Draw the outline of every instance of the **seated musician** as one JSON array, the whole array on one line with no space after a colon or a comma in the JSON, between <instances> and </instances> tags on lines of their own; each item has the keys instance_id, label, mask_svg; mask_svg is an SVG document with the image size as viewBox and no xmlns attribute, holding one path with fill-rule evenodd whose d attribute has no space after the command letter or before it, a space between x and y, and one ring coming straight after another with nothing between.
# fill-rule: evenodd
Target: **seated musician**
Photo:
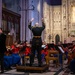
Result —
<instances>
[{"instance_id":1,"label":"seated musician","mask_svg":"<svg viewBox=\"0 0 75 75\"><path fill-rule=\"evenodd\" d=\"M11 56L13 57L12 61L13 59L13 64L16 65L17 64L21 64L21 59L19 55L20 47L18 46L20 46L17 42L16 40L12 46L11 45L12 55Z\"/></svg>"},{"instance_id":2,"label":"seated musician","mask_svg":"<svg viewBox=\"0 0 75 75\"><path fill-rule=\"evenodd\" d=\"M65 55L65 59L68 59L68 47L64 47L63 50L64 48Z\"/></svg>"},{"instance_id":3,"label":"seated musician","mask_svg":"<svg viewBox=\"0 0 75 75\"><path fill-rule=\"evenodd\" d=\"M48 53L48 47L46 43L44 42L43 41L42 48L41 55L42 57L42 61L46 60L45 59L45 57Z\"/></svg>"},{"instance_id":4,"label":"seated musician","mask_svg":"<svg viewBox=\"0 0 75 75\"><path fill-rule=\"evenodd\" d=\"M7 48L6 55L5 53L4 59L4 63L5 69L10 69L11 67L12 66L17 64L21 64L21 63L20 59L21 61L19 54L18 55L19 51L19 46L16 41L11 47L9 45Z\"/></svg>"},{"instance_id":5,"label":"seated musician","mask_svg":"<svg viewBox=\"0 0 75 75\"><path fill-rule=\"evenodd\" d=\"M25 56L29 56L31 52L31 45L26 41L21 45L23 45L20 51L20 53L22 60L22 65L24 65L24 58Z\"/></svg>"},{"instance_id":6,"label":"seated musician","mask_svg":"<svg viewBox=\"0 0 75 75\"><path fill-rule=\"evenodd\" d=\"M58 47L59 47L63 48L62 43L59 41L57 45L55 45L55 49L59 52L59 64L61 67L63 63L63 59L62 56L63 58L63 53L61 51Z\"/></svg>"},{"instance_id":7,"label":"seated musician","mask_svg":"<svg viewBox=\"0 0 75 75\"><path fill-rule=\"evenodd\" d=\"M27 41L26 46L24 53L26 56L29 56L31 52L31 46Z\"/></svg>"},{"instance_id":8,"label":"seated musician","mask_svg":"<svg viewBox=\"0 0 75 75\"><path fill-rule=\"evenodd\" d=\"M5 47L7 48L7 51L5 53L6 56L8 56L12 54L11 47L9 46Z\"/></svg>"},{"instance_id":9,"label":"seated musician","mask_svg":"<svg viewBox=\"0 0 75 75\"><path fill-rule=\"evenodd\" d=\"M70 59L71 59L69 63L69 68L75 75L75 41L71 42L73 43L73 47L70 52L71 52L71 54L69 58Z\"/></svg>"},{"instance_id":10,"label":"seated musician","mask_svg":"<svg viewBox=\"0 0 75 75\"><path fill-rule=\"evenodd\" d=\"M74 47L72 54L72 58L69 65L69 68L74 75L75 73L75 49Z\"/></svg>"},{"instance_id":11,"label":"seated musician","mask_svg":"<svg viewBox=\"0 0 75 75\"><path fill-rule=\"evenodd\" d=\"M68 63L69 65L71 61L74 57L75 45L75 41L72 41L72 44L68 46Z\"/></svg>"},{"instance_id":12,"label":"seated musician","mask_svg":"<svg viewBox=\"0 0 75 75\"><path fill-rule=\"evenodd\" d=\"M55 50L55 45L53 40L52 43L48 44L48 49L53 50Z\"/></svg>"},{"instance_id":13,"label":"seated musician","mask_svg":"<svg viewBox=\"0 0 75 75\"><path fill-rule=\"evenodd\" d=\"M68 44L67 43L63 43L62 46L61 46L64 52L64 59L66 60L68 57Z\"/></svg>"},{"instance_id":14,"label":"seated musician","mask_svg":"<svg viewBox=\"0 0 75 75\"><path fill-rule=\"evenodd\" d=\"M18 54L19 52L19 47L17 42L16 40L12 46L11 47L13 55L14 54Z\"/></svg>"}]
</instances>

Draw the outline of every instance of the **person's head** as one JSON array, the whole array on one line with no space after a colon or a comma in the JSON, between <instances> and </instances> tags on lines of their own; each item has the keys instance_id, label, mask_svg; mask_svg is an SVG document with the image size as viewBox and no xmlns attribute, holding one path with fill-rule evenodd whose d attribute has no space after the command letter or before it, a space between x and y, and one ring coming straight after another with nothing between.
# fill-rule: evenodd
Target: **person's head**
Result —
<instances>
[{"instance_id":1,"label":"person's head","mask_svg":"<svg viewBox=\"0 0 75 75\"><path fill-rule=\"evenodd\" d=\"M0 34L3 33L2 28L0 28Z\"/></svg>"},{"instance_id":2,"label":"person's head","mask_svg":"<svg viewBox=\"0 0 75 75\"><path fill-rule=\"evenodd\" d=\"M15 46L18 44L16 40L14 43Z\"/></svg>"},{"instance_id":3,"label":"person's head","mask_svg":"<svg viewBox=\"0 0 75 75\"><path fill-rule=\"evenodd\" d=\"M36 24L35 22L35 27L39 27L38 21Z\"/></svg>"}]
</instances>

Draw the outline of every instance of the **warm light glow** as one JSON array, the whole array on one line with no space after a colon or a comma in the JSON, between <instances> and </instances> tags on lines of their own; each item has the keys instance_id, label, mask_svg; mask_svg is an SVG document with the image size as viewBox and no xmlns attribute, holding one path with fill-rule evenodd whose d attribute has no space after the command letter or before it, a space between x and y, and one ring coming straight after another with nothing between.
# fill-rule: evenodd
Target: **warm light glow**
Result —
<instances>
[{"instance_id":1,"label":"warm light glow","mask_svg":"<svg viewBox=\"0 0 75 75\"><path fill-rule=\"evenodd\" d=\"M72 23L75 23L75 6L73 6L72 9Z\"/></svg>"}]
</instances>

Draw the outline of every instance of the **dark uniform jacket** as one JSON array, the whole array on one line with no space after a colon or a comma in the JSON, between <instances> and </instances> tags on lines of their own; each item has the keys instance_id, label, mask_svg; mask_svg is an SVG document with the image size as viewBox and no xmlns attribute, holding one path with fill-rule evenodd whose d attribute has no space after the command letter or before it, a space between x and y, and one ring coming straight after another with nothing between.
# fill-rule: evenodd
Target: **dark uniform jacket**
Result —
<instances>
[{"instance_id":1,"label":"dark uniform jacket","mask_svg":"<svg viewBox=\"0 0 75 75\"><path fill-rule=\"evenodd\" d=\"M0 33L0 53L4 53L6 50L6 35L2 33L1 35Z\"/></svg>"},{"instance_id":2,"label":"dark uniform jacket","mask_svg":"<svg viewBox=\"0 0 75 75\"><path fill-rule=\"evenodd\" d=\"M42 27L35 27L31 26L31 21L30 24L29 23L28 28L32 31L33 35L32 44L33 45L41 46L42 44L41 36L42 32L45 28L45 25L43 21L42 23Z\"/></svg>"}]
</instances>

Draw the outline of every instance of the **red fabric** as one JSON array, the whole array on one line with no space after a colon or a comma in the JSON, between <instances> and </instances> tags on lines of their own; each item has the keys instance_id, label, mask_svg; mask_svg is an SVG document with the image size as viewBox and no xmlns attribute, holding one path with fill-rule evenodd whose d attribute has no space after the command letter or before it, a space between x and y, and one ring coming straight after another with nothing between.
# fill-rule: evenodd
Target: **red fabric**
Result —
<instances>
[{"instance_id":1,"label":"red fabric","mask_svg":"<svg viewBox=\"0 0 75 75\"><path fill-rule=\"evenodd\" d=\"M41 53L42 55L44 52L44 50L42 50Z\"/></svg>"},{"instance_id":2,"label":"red fabric","mask_svg":"<svg viewBox=\"0 0 75 75\"><path fill-rule=\"evenodd\" d=\"M43 52L45 53L46 56L48 53L48 51Z\"/></svg>"},{"instance_id":3,"label":"red fabric","mask_svg":"<svg viewBox=\"0 0 75 75\"><path fill-rule=\"evenodd\" d=\"M16 47L13 45L10 47L13 49Z\"/></svg>"},{"instance_id":4,"label":"red fabric","mask_svg":"<svg viewBox=\"0 0 75 75\"><path fill-rule=\"evenodd\" d=\"M48 48L47 44L45 49L49 49Z\"/></svg>"},{"instance_id":5,"label":"red fabric","mask_svg":"<svg viewBox=\"0 0 75 75\"><path fill-rule=\"evenodd\" d=\"M47 55L48 53L48 51L47 50L43 50L42 49L41 54Z\"/></svg>"},{"instance_id":6,"label":"red fabric","mask_svg":"<svg viewBox=\"0 0 75 75\"><path fill-rule=\"evenodd\" d=\"M24 54L27 56L28 55L31 53L31 48L30 47L26 47Z\"/></svg>"},{"instance_id":7,"label":"red fabric","mask_svg":"<svg viewBox=\"0 0 75 75\"><path fill-rule=\"evenodd\" d=\"M14 45L11 46L12 50L12 54L13 53L15 54L19 52L19 48L18 47L14 47L16 46Z\"/></svg>"},{"instance_id":8,"label":"red fabric","mask_svg":"<svg viewBox=\"0 0 75 75\"><path fill-rule=\"evenodd\" d=\"M47 49L48 51L48 46L46 46L46 48L41 51L41 54L44 54L46 56L48 53Z\"/></svg>"},{"instance_id":9,"label":"red fabric","mask_svg":"<svg viewBox=\"0 0 75 75\"><path fill-rule=\"evenodd\" d=\"M68 52L68 47L62 49L66 52Z\"/></svg>"}]
</instances>

